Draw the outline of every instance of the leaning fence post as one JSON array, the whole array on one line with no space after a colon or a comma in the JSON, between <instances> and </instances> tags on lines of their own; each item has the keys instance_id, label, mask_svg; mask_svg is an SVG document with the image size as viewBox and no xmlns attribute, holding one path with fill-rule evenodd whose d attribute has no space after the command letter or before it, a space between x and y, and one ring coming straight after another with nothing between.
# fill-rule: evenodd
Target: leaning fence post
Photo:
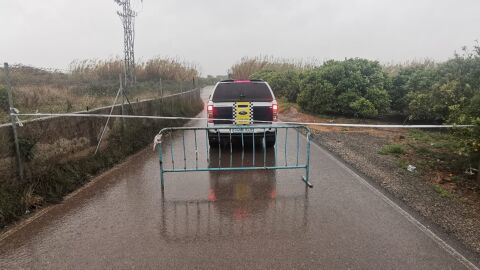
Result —
<instances>
[{"instance_id":1,"label":"leaning fence post","mask_svg":"<svg viewBox=\"0 0 480 270\"><path fill-rule=\"evenodd\" d=\"M119 90L118 90L112 106L110 110L109 117L108 117L104 127L103 128L98 141L97 146L95 150L94 155L96 155L99 149L104 135L109 123L111 116L113 113L115 106L116 106L118 97L121 92L123 88L122 87L121 74L119 75L120 83ZM122 120L120 121L123 121L123 117ZM123 104L122 107L123 109Z\"/></svg>"},{"instance_id":2,"label":"leaning fence post","mask_svg":"<svg viewBox=\"0 0 480 270\"><path fill-rule=\"evenodd\" d=\"M18 137L16 127L16 116L13 115L14 109L14 108L11 85L9 77L9 68L8 63L4 63L4 70L6 77L6 84L8 96L9 108L9 114L11 122L13 133L15 147L16 153L16 157L18 169L19 176L22 181L24 180L24 170L21 156Z\"/></svg>"}]
</instances>

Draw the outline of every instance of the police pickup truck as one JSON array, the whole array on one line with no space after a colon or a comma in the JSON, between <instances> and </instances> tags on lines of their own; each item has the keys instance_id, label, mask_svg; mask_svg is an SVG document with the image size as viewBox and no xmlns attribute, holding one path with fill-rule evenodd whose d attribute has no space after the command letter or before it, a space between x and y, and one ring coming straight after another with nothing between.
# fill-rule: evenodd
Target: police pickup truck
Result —
<instances>
[{"instance_id":1,"label":"police pickup truck","mask_svg":"<svg viewBox=\"0 0 480 270\"><path fill-rule=\"evenodd\" d=\"M230 142L231 137L233 141L239 142L242 138L245 142L260 142L265 143L266 147L272 147L275 143L276 135L274 129L255 128L255 125L269 125L277 120L278 106L271 88L268 83L262 80L223 80L216 84L209 98L207 105L209 136L209 142L210 146L215 147L220 145L224 142ZM248 127L240 129L234 127L248 125ZM252 136L256 137L252 140ZM218 127L218 129L212 128Z\"/></svg>"}]
</instances>

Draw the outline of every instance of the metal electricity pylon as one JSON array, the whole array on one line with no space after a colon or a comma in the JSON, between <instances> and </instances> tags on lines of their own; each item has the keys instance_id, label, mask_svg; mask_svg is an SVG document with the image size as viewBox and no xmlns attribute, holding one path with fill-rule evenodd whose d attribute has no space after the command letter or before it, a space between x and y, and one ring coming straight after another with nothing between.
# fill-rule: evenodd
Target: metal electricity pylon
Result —
<instances>
[{"instance_id":1,"label":"metal electricity pylon","mask_svg":"<svg viewBox=\"0 0 480 270\"><path fill-rule=\"evenodd\" d=\"M134 27L135 17L137 16L137 12L133 11L131 8L130 0L114 0L121 8L121 10L117 12L122 22L124 31L124 68L125 86L127 87L132 85L136 82L135 71L134 43L135 34Z\"/></svg>"}]
</instances>

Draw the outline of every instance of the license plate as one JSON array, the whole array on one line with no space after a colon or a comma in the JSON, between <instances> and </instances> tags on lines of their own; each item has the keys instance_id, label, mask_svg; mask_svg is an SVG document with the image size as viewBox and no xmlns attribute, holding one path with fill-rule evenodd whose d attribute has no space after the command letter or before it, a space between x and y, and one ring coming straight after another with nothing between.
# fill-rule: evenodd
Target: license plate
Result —
<instances>
[{"instance_id":1,"label":"license plate","mask_svg":"<svg viewBox=\"0 0 480 270\"><path fill-rule=\"evenodd\" d=\"M232 128L232 133L253 133L254 131L254 129L250 128L242 129L238 128L234 128L233 130Z\"/></svg>"}]
</instances>

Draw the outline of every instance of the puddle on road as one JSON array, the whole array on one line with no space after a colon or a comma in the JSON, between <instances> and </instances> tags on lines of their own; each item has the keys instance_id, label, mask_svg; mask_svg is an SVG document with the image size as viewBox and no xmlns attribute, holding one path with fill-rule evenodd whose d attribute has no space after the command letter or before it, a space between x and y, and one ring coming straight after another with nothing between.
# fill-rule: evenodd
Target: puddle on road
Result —
<instances>
[{"instance_id":1,"label":"puddle on road","mask_svg":"<svg viewBox=\"0 0 480 270\"><path fill-rule=\"evenodd\" d=\"M260 236L265 237L276 235L290 235L305 232L308 224L308 192L288 195L277 192L277 183L276 178L277 172L269 171L262 173L250 171L246 172L209 172L209 182L208 193L203 198L195 199L170 199L162 193L161 213L161 234L168 241L187 241L239 238Z\"/></svg>"},{"instance_id":2,"label":"puddle on road","mask_svg":"<svg viewBox=\"0 0 480 270\"><path fill-rule=\"evenodd\" d=\"M214 171L199 173L165 173L165 191L161 196L161 235L168 241L181 241L210 240L224 238L230 239L234 238L243 239L247 237L271 237L275 235L293 235L307 231L308 222L308 190L301 180L302 170L256 170L254 171ZM296 151L285 152L282 147L265 149L257 146L256 152L250 146L243 149L239 146L207 149L206 138L186 136L185 143L183 137L178 135L166 140L163 154L165 168L226 168L261 166L283 166L288 157L290 164L296 163ZM187 149L198 149L200 159L190 155L182 155L184 144ZM198 146L191 143L198 140ZM280 141L284 136L278 136Z\"/></svg>"}]
</instances>

